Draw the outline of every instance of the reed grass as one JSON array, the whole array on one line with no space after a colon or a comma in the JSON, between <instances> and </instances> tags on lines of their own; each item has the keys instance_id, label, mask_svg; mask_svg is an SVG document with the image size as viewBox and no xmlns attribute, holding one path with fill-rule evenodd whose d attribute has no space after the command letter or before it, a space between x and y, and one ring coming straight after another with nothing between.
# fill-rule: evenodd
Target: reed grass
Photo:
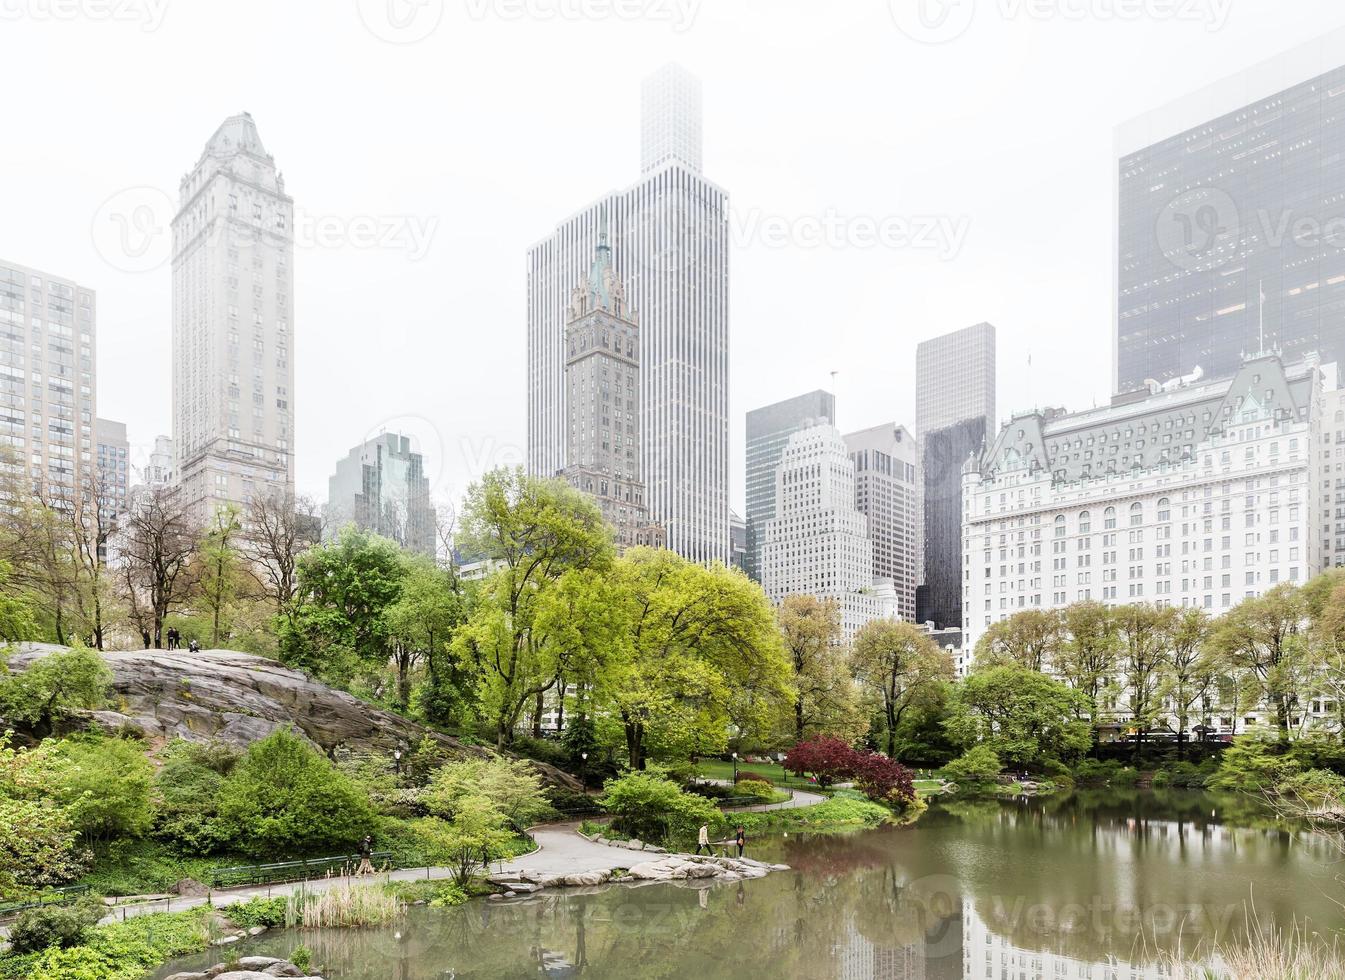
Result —
<instances>
[{"instance_id":1,"label":"reed grass","mask_svg":"<svg viewBox=\"0 0 1345 980\"><path fill-rule=\"evenodd\" d=\"M387 925L403 914L406 905L397 896L379 885L342 883L321 891L289 896L286 906L286 925L310 928L342 928Z\"/></svg>"}]
</instances>

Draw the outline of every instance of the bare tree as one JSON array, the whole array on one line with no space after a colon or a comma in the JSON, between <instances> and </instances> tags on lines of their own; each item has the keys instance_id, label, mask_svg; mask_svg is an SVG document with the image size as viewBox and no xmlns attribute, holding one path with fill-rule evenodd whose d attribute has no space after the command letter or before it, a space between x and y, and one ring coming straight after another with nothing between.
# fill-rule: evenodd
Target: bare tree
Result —
<instances>
[{"instance_id":1,"label":"bare tree","mask_svg":"<svg viewBox=\"0 0 1345 980\"><path fill-rule=\"evenodd\" d=\"M123 582L132 611L132 616L148 628L151 623L154 648L162 648L163 623L170 611L188 598L192 587L191 566L202 534L189 515L184 495L175 487L157 486L149 489L128 512L123 547Z\"/></svg>"},{"instance_id":2,"label":"bare tree","mask_svg":"<svg viewBox=\"0 0 1345 980\"><path fill-rule=\"evenodd\" d=\"M437 560L439 564L456 574L455 538L457 519L456 508L450 499L444 499L434 504L434 512Z\"/></svg>"},{"instance_id":3,"label":"bare tree","mask_svg":"<svg viewBox=\"0 0 1345 980\"><path fill-rule=\"evenodd\" d=\"M106 477L97 467L88 466L79 489L70 503L62 512L67 524L77 572L77 587L74 592L79 612L94 647L103 651L107 624L107 609L112 578L107 565L108 547L118 529L118 521L123 515L118 514L116 494Z\"/></svg>"},{"instance_id":4,"label":"bare tree","mask_svg":"<svg viewBox=\"0 0 1345 980\"><path fill-rule=\"evenodd\" d=\"M264 594L273 604L278 615L286 615L293 607L298 589L297 565L300 555L321 540L323 525L321 507L309 497L280 493L255 497L249 504L244 521L245 549L252 564L252 572L261 584Z\"/></svg>"}]
</instances>

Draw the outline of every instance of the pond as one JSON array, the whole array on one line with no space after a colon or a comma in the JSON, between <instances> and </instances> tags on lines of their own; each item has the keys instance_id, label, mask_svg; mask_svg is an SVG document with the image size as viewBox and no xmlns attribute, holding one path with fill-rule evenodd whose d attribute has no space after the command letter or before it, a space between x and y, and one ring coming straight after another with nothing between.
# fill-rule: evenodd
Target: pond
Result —
<instances>
[{"instance_id":1,"label":"pond","mask_svg":"<svg viewBox=\"0 0 1345 980\"><path fill-rule=\"evenodd\" d=\"M1064 798L936 802L916 826L833 835L795 835L756 842L755 857L788 863L793 870L755 881L707 886L656 884L549 892L509 903L474 902L456 909L413 908L396 928L276 932L247 943L246 952L283 956L303 941L331 980L476 980L528 976L616 978L673 977L716 978L1063 977L1131 978L1161 975L1156 955L1245 930L1247 917L1330 932L1342 923L1339 854L1322 838L1276 827L1222 799L1194 791L1081 791ZM156 976L217 961L217 953L179 961Z\"/></svg>"}]
</instances>

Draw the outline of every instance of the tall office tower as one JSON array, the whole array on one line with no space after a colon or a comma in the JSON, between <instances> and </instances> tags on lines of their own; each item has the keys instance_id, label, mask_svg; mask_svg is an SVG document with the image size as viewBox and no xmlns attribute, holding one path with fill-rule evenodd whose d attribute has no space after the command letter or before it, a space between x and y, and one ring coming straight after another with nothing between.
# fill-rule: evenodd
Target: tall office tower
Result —
<instances>
[{"instance_id":1,"label":"tall office tower","mask_svg":"<svg viewBox=\"0 0 1345 980\"><path fill-rule=\"evenodd\" d=\"M1124 393L1187 376L1219 378L1237 371L1244 356L1276 349L1292 361L1316 351L1324 362L1345 361L1345 245L1340 233L1345 160L1338 147L1345 111L1345 31L1336 31L1116 128L1116 236L1113 354L1114 390Z\"/></svg>"},{"instance_id":2,"label":"tall office tower","mask_svg":"<svg viewBox=\"0 0 1345 980\"><path fill-rule=\"evenodd\" d=\"M702 166L702 90L700 80L678 65L669 63L642 82L641 101L641 171L647 173L671 161L678 161L698 173Z\"/></svg>"},{"instance_id":3,"label":"tall office tower","mask_svg":"<svg viewBox=\"0 0 1345 980\"><path fill-rule=\"evenodd\" d=\"M745 571L746 567L747 543L747 523L735 510L730 510L730 535L731 549L730 566Z\"/></svg>"},{"instance_id":4,"label":"tall office tower","mask_svg":"<svg viewBox=\"0 0 1345 980\"><path fill-rule=\"evenodd\" d=\"M253 497L294 492L293 204L272 156L267 154L251 116L245 113L228 118L209 140L194 169L181 180L179 210L173 221L173 432L176 473L195 517L204 522L215 507L230 503L242 509Z\"/></svg>"},{"instance_id":5,"label":"tall office tower","mask_svg":"<svg viewBox=\"0 0 1345 980\"><path fill-rule=\"evenodd\" d=\"M615 276L625 284L629 303L641 313L641 470L652 520L664 527L667 547L695 561L729 560L728 463L728 385L729 251L726 192L702 176L699 164L699 118L689 100L656 94L683 86L685 72L669 66L645 82L644 161L658 160L629 188L611 192L568 219L529 250L527 262L527 462L530 473L552 477L566 468L566 316L573 287L588 271L602 225L610 231Z\"/></svg>"},{"instance_id":6,"label":"tall office tower","mask_svg":"<svg viewBox=\"0 0 1345 980\"><path fill-rule=\"evenodd\" d=\"M905 621L914 621L916 613L916 592L922 560L923 523L921 503L923 492L922 460L918 443L905 427L889 423L843 436L855 469L857 510L866 516L873 549L873 577L893 580L897 598L897 613Z\"/></svg>"},{"instance_id":7,"label":"tall office tower","mask_svg":"<svg viewBox=\"0 0 1345 980\"><path fill-rule=\"evenodd\" d=\"M985 322L920 342L917 347L916 388L917 411L916 436L922 443L926 434L968 419L984 417L993 429L996 409L996 332L993 325Z\"/></svg>"},{"instance_id":8,"label":"tall office tower","mask_svg":"<svg viewBox=\"0 0 1345 980\"><path fill-rule=\"evenodd\" d=\"M637 314L628 306L624 287L614 272L606 230L601 231L590 272L574 289L567 316L566 343L567 467L561 472L566 481L596 498L605 520L614 527L617 547L621 550L638 545L662 547L662 529L650 521L640 466L641 431L641 339Z\"/></svg>"},{"instance_id":9,"label":"tall office tower","mask_svg":"<svg viewBox=\"0 0 1345 980\"><path fill-rule=\"evenodd\" d=\"M126 510L131 479L129 458L130 450L125 423L96 418L95 425L97 471L99 475L100 495L104 501L104 517L113 521Z\"/></svg>"},{"instance_id":10,"label":"tall office tower","mask_svg":"<svg viewBox=\"0 0 1345 980\"><path fill-rule=\"evenodd\" d=\"M841 434L830 424L818 424L789 436L776 470L775 515L762 525L761 582L768 597L777 604L790 594L810 594L835 600L841 614L843 641L850 642L865 622L896 615L897 599L891 582L876 579L873 572L873 545L869 537L867 519L855 506L855 467Z\"/></svg>"},{"instance_id":11,"label":"tall office tower","mask_svg":"<svg viewBox=\"0 0 1345 980\"><path fill-rule=\"evenodd\" d=\"M937 629L960 629L962 622L961 595L962 563L962 468L979 455L994 434L996 403L996 329L987 322L919 343L917 350L917 435L923 451L923 581L917 592L917 620L934 623Z\"/></svg>"},{"instance_id":12,"label":"tall office tower","mask_svg":"<svg viewBox=\"0 0 1345 980\"><path fill-rule=\"evenodd\" d=\"M329 480L325 535L329 541L348 523L394 540L408 550L434 557L436 549L435 515L422 455L412 450L410 437L395 433L381 433L352 449L346 458L339 460Z\"/></svg>"},{"instance_id":13,"label":"tall office tower","mask_svg":"<svg viewBox=\"0 0 1345 980\"><path fill-rule=\"evenodd\" d=\"M13 263L0 261L0 444L10 446L33 482L43 493L59 499L83 484L94 463L94 420L96 416L96 304L94 292L70 280Z\"/></svg>"},{"instance_id":14,"label":"tall office tower","mask_svg":"<svg viewBox=\"0 0 1345 980\"><path fill-rule=\"evenodd\" d=\"M776 470L786 443L794 433L820 424L835 425L835 399L831 393L818 390L748 412L746 418L746 541L745 572L756 581L760 581L761 532L764 522L775 516Z\"/></svg>"}]
</instances>

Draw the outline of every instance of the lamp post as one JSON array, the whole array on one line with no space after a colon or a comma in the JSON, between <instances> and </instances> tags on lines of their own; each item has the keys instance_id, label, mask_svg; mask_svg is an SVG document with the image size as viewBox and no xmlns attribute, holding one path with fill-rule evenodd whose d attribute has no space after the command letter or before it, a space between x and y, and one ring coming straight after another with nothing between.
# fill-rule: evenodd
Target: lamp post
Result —
<instances>
[{"instance_id":1,"label":"lamp post","mask_svg":"<svg viewBox=\"0 0 1345 980\"><path fill-rule=\"evenodd\" d=\"M402 750L399 748L395 749L393 755L394 755L395 773L398 778L400 777L400 765L402 757Z\"/></svg>"},{"instance_id":2,"label":"lamp post","mask_svg":"<svg viewBox=\"0 0 1345 980\"><path fill-rule=\"evenodd\" d=\"M736 789L738 770L737 766L738 754L735 750L731 755L733 762L733 784Z\"/></svg>"},{"instance_id":3,"label":"lamp post","mask_svg":"<svg viewBox=\"0 0 1345 980\"><path fill-rule=\"evenodd\" d=\"M587 762L588 754L585 750L581 755L582 764L581 769L581 781L584 792L586 793L587 789Z\"/></svg>"}]
</instances>

